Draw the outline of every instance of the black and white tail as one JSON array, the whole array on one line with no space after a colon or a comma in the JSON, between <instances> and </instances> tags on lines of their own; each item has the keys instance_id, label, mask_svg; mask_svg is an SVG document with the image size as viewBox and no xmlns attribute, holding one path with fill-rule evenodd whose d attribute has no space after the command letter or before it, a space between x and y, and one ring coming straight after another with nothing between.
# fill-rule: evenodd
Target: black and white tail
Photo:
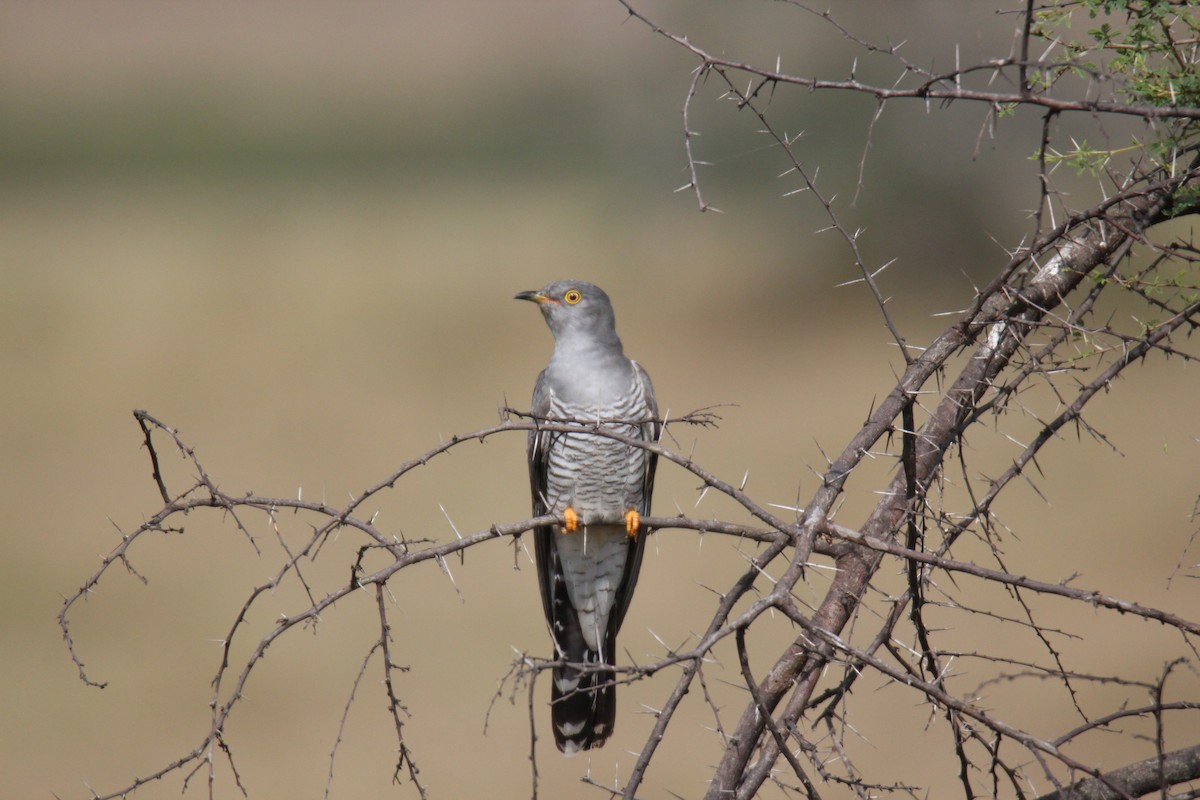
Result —
<instances>
[{"instance_id":1,"label":"black and white tail","mask_svg":"<svg viewBox=\"0 0 1200 800\"><path fill-rule=\"evenodd\" d=\"M556 746L566 755L602 746L612 732L615 724L616 706L615 672L601 669L581 669L567 666L554 668L551 695L551 718ZM564 656L572 662L600 666L612 662L601 658L601 654L585 649L580 653Z\"/></svg>"}]
</instances>

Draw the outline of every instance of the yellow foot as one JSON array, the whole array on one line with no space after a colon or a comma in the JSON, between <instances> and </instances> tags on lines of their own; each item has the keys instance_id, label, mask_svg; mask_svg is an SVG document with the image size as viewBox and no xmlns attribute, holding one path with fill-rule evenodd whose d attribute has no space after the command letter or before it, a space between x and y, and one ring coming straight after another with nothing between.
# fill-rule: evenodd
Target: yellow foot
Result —
<instances>
[{"instance_id":1,"label":"yellow foot","mask_svg":"<svg viewBox=\"0 0 1200 800\"><path fill-rule=\"evenodd\" d=\"M572 507L568 506L563 512L564 520L564 533L571 533L576 531L579 526L579 519L578 515Z\"/></svg>"},{"instance_id":2,"label":"yellow foot","mask_svg":"<svg viewBox=\"0 0 1200 800\"><path fill-rule=\"evenodd\" d=\"M634 509L629 509L625 515L625 522L627 534L629 538L636 538L638 534L640 526L640 516L638 511Z\"/></svg>"}]
</instances>

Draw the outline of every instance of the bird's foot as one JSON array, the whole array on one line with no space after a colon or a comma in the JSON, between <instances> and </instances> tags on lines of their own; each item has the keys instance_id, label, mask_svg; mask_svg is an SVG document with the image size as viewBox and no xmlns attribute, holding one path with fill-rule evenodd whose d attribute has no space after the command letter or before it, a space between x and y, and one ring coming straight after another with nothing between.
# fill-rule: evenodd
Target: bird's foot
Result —
<instances>
[{"instance_id":1,"label":"bird's foot","mask_svg":"<svg viewBox=\"0 0 1200 800\"><path fill-rule=\"evenodd\" d=\"M579 528L579 517L576 511L570 505L563 511L564 523L564 533L573 533Z\"/></svg>"},{"instance_id":2,"label":"bird's foot","mask_svg":"<svg viewBox=\"0 0 1200 800\"><path fill-rule=\"evenodd\" d=\"M628 509L625 515L625 524L628 538L636 538L638 534L640 526L640 515L638 511L634 509Z\"/></svg>"}]
</instances>

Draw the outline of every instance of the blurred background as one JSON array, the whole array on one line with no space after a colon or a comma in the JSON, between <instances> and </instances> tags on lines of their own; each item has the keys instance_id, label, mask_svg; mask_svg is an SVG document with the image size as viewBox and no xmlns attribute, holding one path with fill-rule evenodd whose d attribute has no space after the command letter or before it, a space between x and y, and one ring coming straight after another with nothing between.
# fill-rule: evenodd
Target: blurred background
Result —
<instances>
[{"instance_id":1,"label":"blurred background","mask_svg":"<svg viewBox=\"0 0 1200 800\"><path fill-rule=\"evenodd\" d=\"M711 81L691 106L705 199L724 213L700 213L687 181L681 110L695 60L608 2L64 2L0 2L0 478L8 518L0 576L0 787L6 797L83 798L112 791L188 752L203 738L219 644L250 591L278 570L283 550L265 517L244 518L263 555L217 513L188 516L183 536L147 538L131 555L136 574L115 568L71 618L79 654L104 691L80 683L54 617L111 548L161 506L131 409L143 408L177 429L224 491L343 502L448 436L492 425L502 404L523 408L552 343L537 310L510 298L561 276L594 280L612 295L625 348L652 372L661 404L673 414L725 403L717 431L676 428L674 445L765 503L806 503L828 454L839 452L902 367L870 296L859 286L849 253L810 194L788 196L787 161ZM890 107L877 123L864 168L872 101L779 89L771 103L850 229L863 228L862 251L873 266L896 259L881 280L909 342L928 341L1031 231L1038 119L1016 115L992 139L983 108ZM1038 490L1016 485L1000 507L1011 569L1051 581L1065 579L1182 612L1197 608L1195 581L1167 579L1196 559L1191 514L1200 481L1195 370L1152 358L1095 403L1090 419L1120 451L1068 434L1042 458ZM550 654L530 559L496 541L449 565L454 582L430 563L393 581L395 659L410 668L395 687L411 713L404 730L432 797L529 797L527 689L503 681L515 653ZM352 682L378 632L371 597L340 603L310 635L297 629L270 648L225 734L250 797L321 797ZM385 531L440 540L528 516L523 435L467 444L416 473L371 507ZM663 531L650 544L638 595L622 635L623 659L646 662L693 640L752 548L715 536ZM723 55L831 78L848 76L858 51L819 20L780 3L641 3L653 20ZM1006 53L1015 19L967 3L833 3L840 22L873 42L906 40L909 55L944 65ZM622 691L616 737L590 758L560 759L548 734L547 683L538 685L538 768L543 796L602 795L579 782L622 783L678 673L670 670ZM936 789L957 785L944 738L920 745L927 712L875 680L861 685L858 766ZM330 797L415 797L412 784L391 785L394 745L376 661L369 665L343 732ZM1110 614L1063 619L1085 635L1071 669L1155 678L1180 645L1170 635L1130 621L1118 647ZM694 691L644 788L644 797L698 796L720 754L711 711ZM655 512L740 516L676 469L661 468ZM1049 737L1079 724L1062 701L1016 696L1013 716ZM347 532L306 573L320 596L344 584L358 541ZM712 665L707 679L730 727L743 706L736 662ZM252 615L244 648L307 600L287 585ZM881 458L853 488L838 521L858 523L892 464ZM781 623L755 643L759 671L794 633ZM1001 435L971 444L1001 468L1019 449ZM303 543L314 520L282 516L279 538ZM179 797L181 774L146 786L138 797ZM166 459L168 486L179 492L193 479L184 461ZM218 796L237 793L222 763ZM1138 756L1115 743L1110 766ZM186 797L208 792L202 775L189 784ZM1101 190L1081 181L1080 207ZM888 75L866 58L861 75Z\"/></svg>"}]
</instances>

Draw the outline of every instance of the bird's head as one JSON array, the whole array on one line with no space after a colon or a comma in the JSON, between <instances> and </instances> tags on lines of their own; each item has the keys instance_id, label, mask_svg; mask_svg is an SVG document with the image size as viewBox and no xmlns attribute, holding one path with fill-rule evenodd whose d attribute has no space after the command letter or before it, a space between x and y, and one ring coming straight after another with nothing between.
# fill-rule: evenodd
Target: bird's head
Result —
<instances>
[{"instance_id":1,"label":"bird's head","mask_svg":"<svg viewBox=\"0 0 1200 800\"><path fill-rule=\"evenodd\" d=\"M600 340L615 339L615 320L610 300L605 292L593 284L576 280L558 280L550 283L541 290L520 292L514 298L537 303L556 338L581 334Z\"/></svg>"}]
</instances>

